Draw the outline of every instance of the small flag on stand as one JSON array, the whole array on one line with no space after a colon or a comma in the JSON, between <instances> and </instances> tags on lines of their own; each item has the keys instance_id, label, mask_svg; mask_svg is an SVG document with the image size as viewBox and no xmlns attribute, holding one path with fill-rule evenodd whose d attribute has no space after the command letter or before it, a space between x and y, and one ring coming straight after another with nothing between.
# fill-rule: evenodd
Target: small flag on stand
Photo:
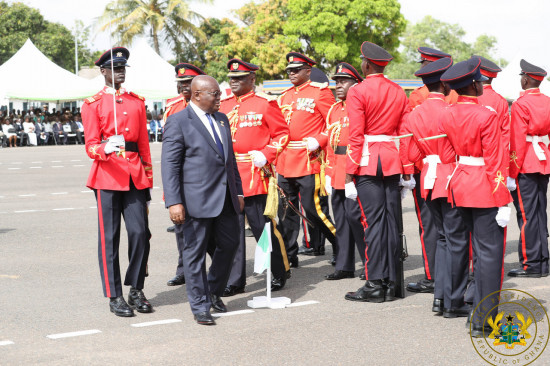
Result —
<instances>
[{"instance_id":1,"label":"small flag on stand","mask_svg":"<svg viewBox=\"0 0 550 366\"><path fill-rule=\"evenodd\" d=\"M258 241L255 252L254 268L254 272L260 274L265 270L270 268L270 260L272 249L270 224L266 222L264 229L260 238Z\"/></svg>"}]
</instances>

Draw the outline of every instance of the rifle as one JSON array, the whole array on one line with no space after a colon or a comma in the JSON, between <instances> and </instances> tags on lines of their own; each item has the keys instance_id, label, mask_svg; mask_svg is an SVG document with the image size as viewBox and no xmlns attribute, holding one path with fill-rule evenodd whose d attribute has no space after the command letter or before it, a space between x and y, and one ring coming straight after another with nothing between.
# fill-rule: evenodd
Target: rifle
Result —
<instances>
[{"instance_id":1,"label":"rifle","mask_svg":"<svg viewBox=\"0 0 550 366\"><path fill-rule=\"evenodd\" d=\"M402 211L402 203L401 198L399 198L398 209L397 221L399 234L398 257L396 264L396 277L395 290L396 296L401 298L405 298L404 268L404 262L408 256L407 242L406 237L404 233L403 216Z\"/></svg>"}]
</instances>

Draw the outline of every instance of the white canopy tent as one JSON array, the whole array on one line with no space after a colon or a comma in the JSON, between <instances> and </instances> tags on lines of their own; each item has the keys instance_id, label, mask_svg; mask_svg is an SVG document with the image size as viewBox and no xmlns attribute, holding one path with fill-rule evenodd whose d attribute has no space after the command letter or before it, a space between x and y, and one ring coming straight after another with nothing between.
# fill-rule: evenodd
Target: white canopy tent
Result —
<instances>
[{"instance_id":1,"label":"white canopy tent","mask_svg":"<svg viewBox=\"0 0 550 366\"><path fill-rule=\"evenodd\" d=\"M522 90L520 82L521 77L519 75L521 71L520 64L522 58L517 54L512 61L503 69L493 81L492 85L496 92L497 92L507 99L511 100L515 100L519 97ZM542 93L550 96L550 83L545 79L541 84L540 88Z\"/></svg>"},{"instance_id":2,"label":"white canopy tent","mask_svg":"<svg viewBox=\"0 0 550 366\"><path fill-rule=\"evenodd\" d=\"M90 81L80 77L62 68L54 63L38 50L28 38L24 45L10 59L0 66L0 100L9 99L47 101L67 101L83 99L92 95L97 91L96 85Z\"/></svg>"}]
</instances>

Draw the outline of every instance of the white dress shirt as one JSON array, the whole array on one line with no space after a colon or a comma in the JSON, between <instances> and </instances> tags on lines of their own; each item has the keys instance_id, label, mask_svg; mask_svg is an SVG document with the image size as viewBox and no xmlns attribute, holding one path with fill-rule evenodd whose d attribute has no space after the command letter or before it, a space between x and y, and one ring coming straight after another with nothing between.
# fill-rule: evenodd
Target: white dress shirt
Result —
<instances>
[{"instance_id":1,"label":"white dress shirt","mask_svg":"<svg viewBox=\"0 0 550 366\"><path fill-rule=\"evenodd\" d=\"M190 102L189 104L193 110L197 115L203 124L209 132L213 140L215 141L214 135L211 128L210 124L206 115L207 113L201 109L191 101ZM223 146L222 136L220 132L220 131L213 114L209 114L212 119L214 127L215 128L221 143L222 143Z\"/></svg>"}]
</instances>

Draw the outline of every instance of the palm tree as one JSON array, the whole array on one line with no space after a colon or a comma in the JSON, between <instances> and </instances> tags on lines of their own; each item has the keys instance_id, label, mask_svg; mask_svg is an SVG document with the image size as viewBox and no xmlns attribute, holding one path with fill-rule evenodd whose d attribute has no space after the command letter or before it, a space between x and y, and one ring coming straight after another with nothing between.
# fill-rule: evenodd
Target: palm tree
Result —
<instances>
[{"instance_id":1,"label":"palm tree","mask_svg":"<svg viewBox=\"0 0 550 366\"><path fill-rule=\"evenodd\" d=\"M112 35L123 45L130 45L135 37L148 34L153 42L154 49L160 55L160 39L176 50L181 50L184 43L191 44L193 40L204 39L205 35L196 24L205 18L190 9L187 0L114 0L106 6L103 14L97 21L101 31L107 30L111 27ZM201 2L212 3L212 0L200 0Z\"/></svg>"}]
</instances>

